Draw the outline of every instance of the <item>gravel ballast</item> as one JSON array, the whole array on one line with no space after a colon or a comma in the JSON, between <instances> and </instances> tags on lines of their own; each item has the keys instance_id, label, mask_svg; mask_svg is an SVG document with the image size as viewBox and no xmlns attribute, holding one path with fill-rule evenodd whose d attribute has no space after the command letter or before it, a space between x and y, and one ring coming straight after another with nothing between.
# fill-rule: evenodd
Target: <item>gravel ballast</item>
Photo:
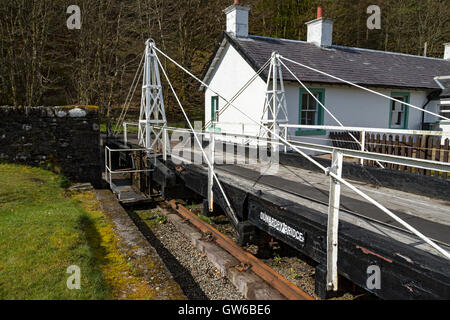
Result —
<instances>
[{"instance_id":1,"label":"gravel ballast","mask_svg":"<svg viewBox=\"0 0 450 320\"><path fill-rule=\"evenodd\" d=\"M246 300L228 279L224 276L210 263L205 254L198 251L185 236L178 231L172 223L166 220L158 208L151 210L135 211L130 213L138 226L157 251L188 299L193 300L207 299L212 300Z\"/></svg>"}]
</instances>

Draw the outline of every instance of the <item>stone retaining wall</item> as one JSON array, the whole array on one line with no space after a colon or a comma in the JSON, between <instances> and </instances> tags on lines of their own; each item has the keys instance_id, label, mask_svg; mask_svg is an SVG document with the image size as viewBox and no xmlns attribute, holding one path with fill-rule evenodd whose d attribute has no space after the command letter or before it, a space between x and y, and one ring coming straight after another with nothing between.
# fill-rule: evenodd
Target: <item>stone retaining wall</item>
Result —
<instances>
[{"instance_id":1,"label":"stone retaining wall","mask_svg":"<svg viewBox=\"0 0 450 320\"><path fill-rule=\"evenodd\" d=\"M73 182L89 182L98 187L101 183L100 128L98 107L92 106L39 107L18 107L0 106L0 161L14 162L44 167L63 174Z\"/></svg>"}]
</instances>

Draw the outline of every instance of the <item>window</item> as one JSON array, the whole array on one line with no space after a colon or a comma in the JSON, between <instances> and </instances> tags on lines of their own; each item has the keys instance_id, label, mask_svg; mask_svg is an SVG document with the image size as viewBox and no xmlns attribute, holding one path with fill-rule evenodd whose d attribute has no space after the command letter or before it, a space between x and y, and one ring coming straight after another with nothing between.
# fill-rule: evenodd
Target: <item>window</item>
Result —
<instances>
[{"instance_id":1,"label":"window","mask_svg":"<svg viewBox=\"0 0 450 320\"><path fill-rule=\"evenodd\" d=\"M217 113L217 118L215 118L216 116L216 112L220 111L219 110L219 97L217 96L212 96L211 99L211 121L218 121L218 115Z\"/></svg>"},{"instance_id":2,"label":"window","mask_svg":"<svg viewBox=\"0 0 450 320\"><path fill-rule=\"evenodd\" d=\"M323 109L313 96L311 96L305 89L301 88L300 91L300 97L299 120L299 124L304 125L323 125L324 121L324 113ZM300 129L296 131L296 135L324 135L326 130L317 129ZM324 103L325 89L309 89L318 100L323 104Z\"/></svg>"},{"instance_id":3,"label":"window","mask_svg":"<svg viewBox=\"0 0 450 320\"><path fill-rule=\"evenodd\" d=\"M389 128L402 129L408 129L408 107L404 104L397 101L391 101L390 108ZM409 103L409 93L392 93L390 96L402 102Z\"/></svg>"}]
</instances>

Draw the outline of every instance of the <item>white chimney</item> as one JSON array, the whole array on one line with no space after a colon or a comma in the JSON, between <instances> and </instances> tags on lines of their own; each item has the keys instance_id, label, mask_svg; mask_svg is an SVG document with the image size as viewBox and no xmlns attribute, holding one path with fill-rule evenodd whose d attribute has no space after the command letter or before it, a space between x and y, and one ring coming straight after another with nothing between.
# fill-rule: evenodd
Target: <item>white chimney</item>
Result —
<instances>
[{"instance_id":1,"label":"white chimney","mask_svg":"<svg viewBox=\"0 0 450 320\"><path fill-rule=\"evenodd\" d=\"M332 45L333 24L334 20L325 18L323 18L323 11L322 7L318 7L317 12L317 19L310 21L306 23L308 29L307 32L307 42L315 44L322 47L327 47Z\"/></svg>"},{"instance_id":2,"label":"white chimney","mask_svg":"<svg viewBox=\"0 0 450 320\"><path fill-rule=\"evenodd\" d=\"M226 31L234 36L239 37L248 37L248 31L249 27L248 18L250 7L248 6L240 5L239 0L235 0L234 4L224 10L224 12L226 15Z\"/></svg>"},{"instance_id":3,"label":"white chimney","mask_svg":"<svg viewBox=\"0 0 450 320\"><path fill-rule=\"evenodd\" d=\"M450 43L446 43L444 44L445 48L444 55L444 59L449 60L450 60Z\"/></svg>"}]
</instances>

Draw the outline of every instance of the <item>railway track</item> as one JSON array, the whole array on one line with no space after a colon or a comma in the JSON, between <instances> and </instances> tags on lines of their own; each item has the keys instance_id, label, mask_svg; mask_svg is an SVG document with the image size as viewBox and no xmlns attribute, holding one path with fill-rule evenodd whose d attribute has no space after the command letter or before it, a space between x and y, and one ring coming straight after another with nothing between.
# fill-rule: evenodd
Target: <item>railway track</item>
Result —
<instances>
[{"instance_id":1,"label":"railway track","mask_svg":"<svg viewBox=\"0 0 450 320\"><path fill-rule=\"evenodd\" d=\"M214 242L241 262L241 264L246 266L284 296L287 300L314 300L314 298L301 289L296 286L291 282L271 268L262 261L240 247L236 244L231 239L220 232L209 224L203 221L195 214L174 200L164 202L165 204L171 208L197 228L204 234L207 234Z\"/></svg>"}]
</instances>

